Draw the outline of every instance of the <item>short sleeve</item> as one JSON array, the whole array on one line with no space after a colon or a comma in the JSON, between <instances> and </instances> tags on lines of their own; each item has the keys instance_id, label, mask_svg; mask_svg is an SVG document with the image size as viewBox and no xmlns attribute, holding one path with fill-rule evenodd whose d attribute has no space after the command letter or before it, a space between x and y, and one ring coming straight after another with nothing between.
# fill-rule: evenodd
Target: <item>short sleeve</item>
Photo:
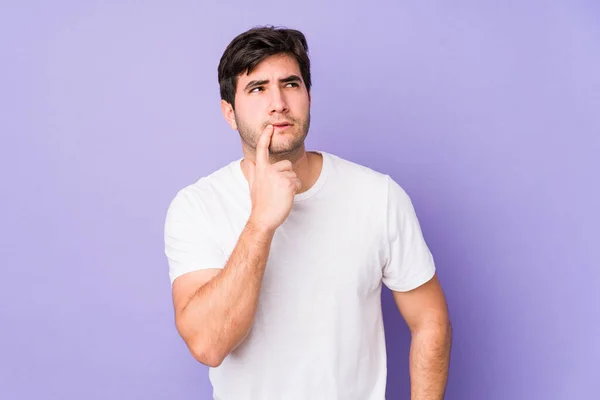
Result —
<instances>
[{"instance_id":1,"label":"short sleeve","mask_svg":"<svg viewBox=\"0 0 600 400\"><path fill-rule=\"evenodd\" d=\"M224 268L226 261L225 255L215 238L215 231L202 211L202 207L194 203L195 197L180 190L172 201L167 210L164 231L164 237L165 253L168 261L170 281L172 285L176 278L186 273L198 270L214 268Z\"/></svg>"},{"instance_id":2,"label":"short sleeve","mask_svg":"<svg viewBox=\"0 0 600 400\"><path fill-rule=\"evenodd\" d=\"M409 195L388 175L387 208L387 221L385 261L383 268L383 283L390 289L396 291L409 291L427 282L434 276L435 266L433 257L424 239L418 219Z\"/></svg>"}]
</instances>

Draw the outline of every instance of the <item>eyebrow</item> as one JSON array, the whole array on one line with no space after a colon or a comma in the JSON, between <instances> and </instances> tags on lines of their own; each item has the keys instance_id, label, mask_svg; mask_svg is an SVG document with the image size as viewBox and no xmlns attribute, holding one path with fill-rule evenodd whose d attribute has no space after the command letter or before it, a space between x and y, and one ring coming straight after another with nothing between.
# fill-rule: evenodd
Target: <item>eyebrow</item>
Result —
<instances>
[{"instance_id":1,"label":"eyebrow","mask_svg":"<svg viewBox=\"0 0 600 400\"><path fill-rule=\"evenodd\" d=\"M247 90L253 87L258 86L264 85L269 83L269 80L255 80L251 81L246 85L245 90ZM279 79L280 84L281 83L298 82L302 82L301 78L299 76L295 75L291 75L287 77Z\"/></svg>"}]
</instances>

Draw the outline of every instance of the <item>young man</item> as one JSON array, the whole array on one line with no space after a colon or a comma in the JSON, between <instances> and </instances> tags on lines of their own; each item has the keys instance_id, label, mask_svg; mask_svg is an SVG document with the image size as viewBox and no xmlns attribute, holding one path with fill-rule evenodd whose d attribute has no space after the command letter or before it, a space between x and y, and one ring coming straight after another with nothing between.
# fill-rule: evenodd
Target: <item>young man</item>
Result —
<instances>
[{"instance_id":1,"label":"young man","mask_svg":"<svg viewBox=\"0 0 600 400\"><path fill-rule=\"evenodd\" d=\"M244 156L179 191L168 208L165 227L165 251L168 258L177 330L198 362L209 365L215 400L282 400L301 399L380 400L385 398L386 375L386 354L380 296L383 283L392 290L400 313L411 330L410 369L412 399L442 399L446 386L451 336L446 302L435 272L434 260L424 240L413 206L406 192L388 176L322 151L306 152L304 142L310 126L311 80L307 43L301 31L267 27L253 29L237 36L224 51L218 69L223 114L232 129L239 131Z\"/></svg>"}]
</instances>

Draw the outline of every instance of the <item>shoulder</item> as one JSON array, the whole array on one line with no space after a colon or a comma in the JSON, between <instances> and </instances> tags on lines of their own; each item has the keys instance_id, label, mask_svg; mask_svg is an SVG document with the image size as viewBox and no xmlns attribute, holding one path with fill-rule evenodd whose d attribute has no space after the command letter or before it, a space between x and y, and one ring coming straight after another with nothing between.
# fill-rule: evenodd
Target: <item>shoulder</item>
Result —
<instances>
[{"instance_id":1,"label":"shoulder","mask_svg":"<svg viewBox=\"0 0 600 400\"><path fill-rule=\"evenodd\" d=\"M405 212L412 213L413 205L408 193L403 186L388 173L383 172L371 167L346 159L334 154L327 153L331 165L330 169L339 191L347 195L348 199L352 198L362 204L370 206L375 205L391 213L395 209L400 212Z\"/></svg>"},{"instance_id":2,"label":"shoulder","mask_svg":"<svg viewBox=\"0 0 600 400\"><path fill-rule=\"evenodd\" d=\"M347 186L363 192L368 192L380 195L387 196L389 190L402 190L389 174L378 170L374 168L342 157L335 154L327 153L331 166L332 173L335 174L335 180L340 182Z\"/></svg>"},{"instance_id":3,"label":"shoulder","mask_svg":"<svg viewBox=\"0 0 600 400\"><path fill-rule=\"evenodd\" d=\"M232 162L207 175L200 177L195 181L179 189L172 198L168 207L168 212L174 211L194 213L203 212L208 212L212 205L221 202L222 192L229 189L238 183L234 175L233 166L234 160Z\"/></svg>"}]
</instances>

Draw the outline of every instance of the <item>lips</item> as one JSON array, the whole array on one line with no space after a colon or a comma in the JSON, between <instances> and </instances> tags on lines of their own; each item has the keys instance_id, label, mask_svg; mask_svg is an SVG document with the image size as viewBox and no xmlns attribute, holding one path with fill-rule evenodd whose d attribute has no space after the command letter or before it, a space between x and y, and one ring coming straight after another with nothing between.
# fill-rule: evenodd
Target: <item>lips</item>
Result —
<instances>
[{"instance_id":1,"label":"lips","mask_svg":"<svg viewBox=\"0 0 600 400\"><path fill-rule=\"evenodd\" d=\"M281 127L287 127L292 125L292 123L288 122L275 122L271 124L275 127L283 128Z\"/></svg>"}]
</instances>

